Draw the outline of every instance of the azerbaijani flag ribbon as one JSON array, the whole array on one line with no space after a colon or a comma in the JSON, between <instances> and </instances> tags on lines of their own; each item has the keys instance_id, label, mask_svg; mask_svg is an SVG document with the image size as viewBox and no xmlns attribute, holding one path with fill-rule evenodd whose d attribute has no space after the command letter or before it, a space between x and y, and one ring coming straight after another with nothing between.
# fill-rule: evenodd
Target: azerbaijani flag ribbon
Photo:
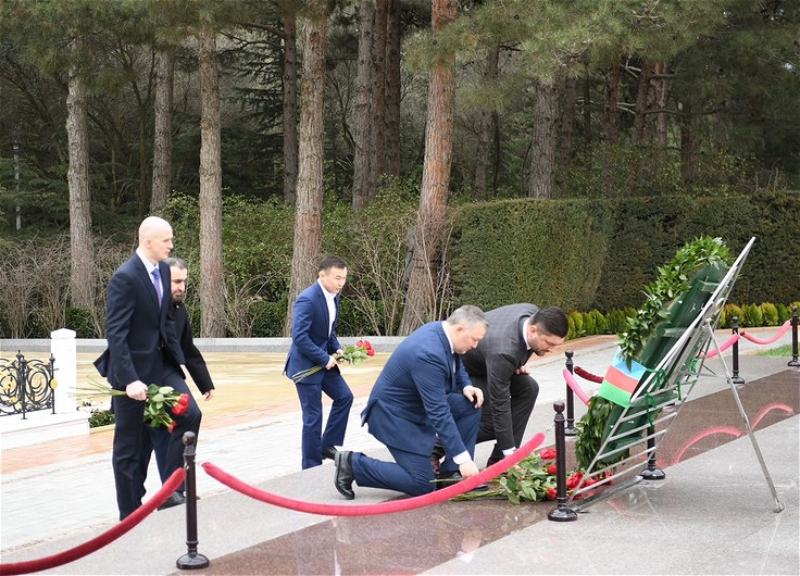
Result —
<instances>
[{"instance_id":1,"label":"azerbaijani flag ribbon","mask_svg":"<svg viewBox=\"0 0 800 576\"><path fill-rule=\"evenodd\" d=\"M646 371L646 367L635 361L630 362L631 366L628 369L628 362L621 356L621 352L618 350L610 367L609 367L598 392L599 396L621 406L626 407L630 406L630 399L642 377L643 377Z\"/></svg>"}]
</instances>

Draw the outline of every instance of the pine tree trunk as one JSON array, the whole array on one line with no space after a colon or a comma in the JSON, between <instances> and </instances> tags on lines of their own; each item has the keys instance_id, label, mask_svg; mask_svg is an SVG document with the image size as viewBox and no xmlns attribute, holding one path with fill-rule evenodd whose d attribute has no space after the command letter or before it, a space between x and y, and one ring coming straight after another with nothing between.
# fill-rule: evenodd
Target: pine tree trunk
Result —
<instances>
[{"instance_id":1,"label":"pine tree trunk","mask_svg":"<svg viewBox=\"0 0 800 576\"><path fill-rule=\"evenodd\" d=\"M633 144L640 147L647 145L647 118L648 104L650 97L650 88L651 62L648 60L643 60L638 82L635 112L633 138Z\"/></svg>"},{"instance_id":2,"label":"pine tree trunk","mask_svg":"<svg viewBox=\"0 0 800 576\"><path fill-rule=\"evenodd\" d=\"M68 85L66 130L68 138L69 165L67 175L69 194L71 267L70 285L71 304L75 307L87 310L91 308L94 299L93 288L95 286L94 253L93 239L91 231L91 201L89 183L89 159L88 112L86 89L78 72L72 70L69 76ZM72 51L82 50L81 40L74 40Z\"/></svg>"},{"instance_id":3,"label":"pine tree trunk","mask_svg":"<svg viewBox=\"0 0 800 576\"><path fill-rule=\"evenodd\" d=\"M604 158L602 162L602 180L609 191L614 189L614 170L617 165L618 151L617 143L618 139L618 106L621 76L622 68L618 57L611 65L605 76L605 93L603 109L603 133L606 145L603 152Z\"/></svg>"},{"instance_id":4,"label":"pine tree trunk","mask_svg":"<svg viewBox=\"0 0 800 576\"><path fill-rule=\"evenodd\" d=\"M693 112L693 106L691 101L683 102L680 129L681 155L681 176L683 184L689 186L695 183L697 175L698 157L697 159L698 143L698 133L700 121L700 115Z\"/></svg>"},{"instance_id":5,"label":"pine tree trunk","mask_svg":"<svg viewBox=\"0 0 800 576\"><path fill-rule=\"evenodd\" d=\"M378 184L385 170L386 160L385 128L386 120L386 84L387 24L388 15L387 10L387 4L384 0L376 2L375 19L373 40L372 71L372 100L373 126L372 135L373 157L371 168L373 186L368 190L370 200L376 196Z\"/></svg>"},{"instance_id":6,"label":"pine tree trunk","mask_svg":"<svg viewBox=\"0 0 800 576\"><path fill-rule=\"evenodd\" d=\"M555 153L556 149L558 118L558 93L557 82L551 85L537 83L535 91L534 114L534 122L532 140L530 174L530 178L528 194L529 198L548 199L552 198L554 178L556 167Z\"/></svg>"},{"instance_id":7,"label":"pine tree trunk","mask_svg":"<svg viewBox=\"0 0 800 576\"><path fill-rule=\"evenodd\" d=\"M417 219L412 266L400 330L400 335L407 335L427 321L432 321L438 317L438 300L441 290L440 269L443 233L445 223L452 155L452 144L455 98L455 55L449 55L438 61L431 74L428 103L425 143L425 151L420 203ZM435 35L457 16L458 0L432 0L432 27Z\"/></svg>"},{"instance_id":8,"label":"pine tree trunk","mask_svg":"<svg viewBox=\"0 0 800 576\"><path fill-rule=\"evenodd\" d=\"M321 217L323 195L325 62L327 31L327 14L322 13L304 23L304 45L301 93L299 167L295 216L294 239L287 321L285 333L288 337L291 333L292 309L298 294L316 278L322 238Z\"/></svg>"},{"instance_id":9,"label":"pine tree trunk","mask_svg":"<svg viewBox=\"0 0 800 576\"><path fill-rule=\"evenodd\" d=\"M385 174L395 177L400 176L400 110L401 88L401 39L400 0L388 0L386 69L386 157Z\"/></svg>"},{"instance_id":10,"label":"pine tree trunk","mask_svg":"<svg viewBox=\"0 0 800 576\"><path fill-rule=\"evenodd\" d=\"M368 204L375 181L370 179L373 173L372 164L374 160L373 136L372 92L372 68L373 38L375 15L375 6L373 0L362 0L359 7L360 13L358 60L356 87L357 92L354 110L355 120L352 201L354 210L358 210Z\"/></svg>"},{"instance_id":11,"label":"pine tree trunk","mask_svg":"<svg viewBox=\"0 0 800 576\"><path fill-rule=\"evenodd\" d=\"M621 71L621 65L617 59L610 67L605 76L605 94L603 110L604 134L606 143L612 145L616 144L618 137L618 114L617 107L619 99L619 95Z\"/></svg>"},{"instance_id":12,"label":"pine tree trunk","mask_svg":"<svg viewBox=\"0 0 800 576\"><path fill-rule=\"evenodd\" d=\"M201 333L203 337L225 337L225 290L222 251L222 207L220 95L218 71L216 59L216 33L210 26L204 26L199 33L199 68L201 91L201 130L199 207L200 211L200 260L201 268L199 294L201 305Z\"/></svg>"},{"instance_id":13,"label":"pine tree trunk","mask_svg":"<svg viewBox=\"0 0 800 576\"><path fill-rule=\"evenodd\" d=\"M297 82L296 8L294 0L286 0L284 6L283 19L284 35L283 109L283 147L284 169L284 201L292 206L296 200L298 165Z\"/></svg>"},{"instance_id":14,"label":"pine tree trunk","mask_svg":"<svg viewBox=\"0 0 800 576\"><path fill-rule=\"evenodd\" d=\"M488 170L491 160L491 148L494 131L494 121L496 116L492 110L482 110L481 117L478 146L476 152L476 164L474 184L475 197L482 198L486 197ZM486 66L484 75L485 81L488 85L494 84L497 78L500 46L496 44L488 49L486 56Z\"/></svg>"},{"instance_id":15,"label":"pine tree trunk","mask_svg":"<svg viewBox=\"0 0 800 576\"><path fill-rule=\"evenodd\" d=\"M565 80L562 87L562 95L561 99L563 103L559 117L556 162L556 176L555 181L557 187L564 183L566 174L570 167L574 154L574 135L577 94L577 79L571 78Z\"/></svg>"},{"instance_id":16,"label":"pine tree trunk","mask_svg":"<svg viewBox=\"0 0 800 576\"><path fill-rule=\"evenodd\" d=\"M172 135L174 87L174 50L167 47L160 47L155 54L156 81L154 101L154 127L152 181L150 208L150 214L160 214L163 210L169 197L172 184L172 159L173 139Z\"/></svg>"}]
</instances>

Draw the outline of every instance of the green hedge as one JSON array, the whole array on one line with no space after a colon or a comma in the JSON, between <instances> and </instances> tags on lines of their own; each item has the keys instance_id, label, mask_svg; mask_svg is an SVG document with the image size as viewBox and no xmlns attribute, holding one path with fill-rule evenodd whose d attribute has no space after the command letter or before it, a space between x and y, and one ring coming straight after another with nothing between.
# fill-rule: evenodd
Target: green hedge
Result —
<instances>
[{"instance_id":1,"label":"green hedge","mask_svg":"<svg viewBox=\"0 0 800 576\"><path fill-rule=\"evenodd\" d=\"M527 301L543 305L558 305L568 310L596 308L603 311L640 306L643 299L642 288L656 277L657 270L687 241L702 234L722 237L736 255L753 235L758 237L730 299L739 302L790 302L800 297L800 192L774 192L749 196L636 198L586 201L566 200L519 200L466 205L456 210L451 267L456 303L472 303L489 309L509 303Z\"/></svg>"}]
</instances>

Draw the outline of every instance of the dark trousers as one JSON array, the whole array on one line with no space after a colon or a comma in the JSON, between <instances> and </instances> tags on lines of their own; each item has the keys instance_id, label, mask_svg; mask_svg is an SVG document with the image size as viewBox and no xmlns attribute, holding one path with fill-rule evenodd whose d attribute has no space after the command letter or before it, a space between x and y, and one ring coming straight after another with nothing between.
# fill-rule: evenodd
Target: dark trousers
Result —
<instances>
[{"instance_id":1,"label":"dark trousers","mask_svg":"<svg viewBox=\"0 0 800 576\"><path fill-rule=\"evenodd\" d=\"M539 390L539 384L529 375L517 374L511 377L510 385L511 423L514 442L516 449L521 446L530 415L535 405ZM496 440L495 425L493 420L490 395L487 386L485 377L470 377L474 385L482 389L484 393L483 412L477 439L478 443L490 440ZM492 465L504 457L501 448L496 443L486 465Z\"/></svg>"},{"instance_id":2,"label":"dark trousers","mask_svg":"<svg viewBox=\"0 0 800 576\"><path fill-rule=\"evenodd\" d=\"M301 404L303 425L302 434L302 459L301 464L303 469L321 465L323 448L343 445L350 410L353 400L353 395L344 379L337 370L331 370L326 372L320 383L312 383L302 382L296 384L299 399ZM322 429L323 416L322 395L323 391L333 402L323 434Z\"/></svg>"},{"instance_id":3,"label":"dark trousers","mask_svg":"<svg viewBox=\"0 0 800 576\"><path fill-rule=\"evenodd\" d=\"M145 446L150 445L148 425L143 424L145 402L130 399L126 396L114 396L112 400L115 416L115 427L112 460L120 519L123 519L141 505L150 452L148 449L146 461L143 455ZM178 393L187 393L190 399L189 408L185 414L178 416L172 416L176 425L166 444L163 478L169 477L174 471L183 466L183 433L190 431L198 435L202 414L180 373L170 368L158 385L173 387Z\"/></svg>"},{"instance_id":4,"label":"dark trousers","mask_svg":"<svg viewBox=\"0 0 800 576\"><path fill-rule=\"evenodd\" d=\"M384 462L359 453L353 453L352 467L355 481L360 486L394 490L415 496L435 491L434 473L430 460L430 454L422 454L405 451L390 446L389 449L396 462ZM451 412L461 437L470 456L474 457L475 442L481 418L481 410L476 410L473 404L460 393L448 394ZM441 476L447 477L458 471L458 467L449 456L441 465Z\"/></svg>"}]
</instances>

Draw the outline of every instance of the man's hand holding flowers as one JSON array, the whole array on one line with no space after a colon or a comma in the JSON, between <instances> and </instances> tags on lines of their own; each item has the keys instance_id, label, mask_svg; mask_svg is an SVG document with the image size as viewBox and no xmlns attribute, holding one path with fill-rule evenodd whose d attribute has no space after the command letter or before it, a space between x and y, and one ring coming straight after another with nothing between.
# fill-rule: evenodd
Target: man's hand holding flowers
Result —
<instances>
[{"instance_id":1,"label":"man's hand holding flowers","mask_svg":"<svg viewBox=\"0 0 800 576\"><path fill-rule=\"evenodd\" d=\"M344 350L338 350L334 355L330 356L329 362L324 367L319 365L297 373L290 377L296 383L298 383L307 377L323 369L329 370L341 362L346 362L354 365L358 365L366 359L375 355L375 351L371 344L365 339L356 341L356 345L346 346Z\"/></svg>"}]
</instances>

